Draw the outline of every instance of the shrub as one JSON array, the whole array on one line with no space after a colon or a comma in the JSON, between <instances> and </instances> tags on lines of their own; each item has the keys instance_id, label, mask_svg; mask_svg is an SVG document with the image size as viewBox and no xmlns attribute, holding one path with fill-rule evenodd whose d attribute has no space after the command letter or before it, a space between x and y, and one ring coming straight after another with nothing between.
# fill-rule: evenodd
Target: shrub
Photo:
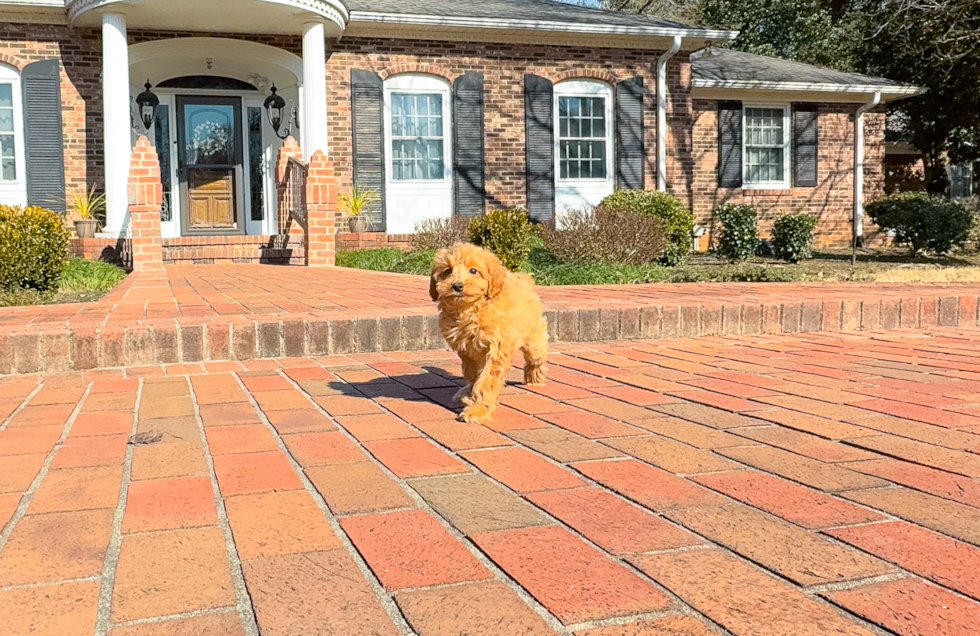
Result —
<instances>
[{"instance_id":1,"label":"shrub","mask_svg":"<svg viewBox=\"0 0 980 636\"><path fill-rule=\"evenodd\" d=\"M648 264L658 259L663 253L666 243L665 225L662 219L620 209L601 206L567 211L562 215L560 227L546 226L542 231L544 246L559 262L572 263L602 262L635 265Z\"/></svg>"},{"instance_id":2,"label":"shrub","mask_svg":"<svg viewBox=\"0 0 980 636\"><path fill-rule=\"evenodd\" d=\"M866 213L882 230L895 232L895 244L909 244L912 255L929 252L941 255L949 252L955 247L962 246L968 238L971 224L971 216L961 203L922 192L902 192L872 202L866 205Z\"/></svg>"},{"instance_id":3,"label":"shrub","mask_svg":"<svg viewBox=\"0 0 980 636\"><path fill-rule=\"evenodd\" d=\"M530 250L529 241L533 235L534 230L525 210L520 208L509 208L494 211L484 216L473 217L470 222L469 233L470 242L476 245L487 249L496 254L504 266L513 271L518 270L528 257Z\"/></svg>"},{"instance_id":4,"label":"shrub","mask_svg":"<svg viewBox=\"0 0 980 636\"><path fill-rule=\"evenodd\" d=\"M0 205L0 288L11 290L19 288L29 288L41 291L57 288L69 257L69 233L62 216L52 211L38 207L25 208Z\"/></svg>"},{"instance_id":5,"label":"shrub","mask_svg":"<svg viewBox=\"0 0 980 636\"><path fill-rule=\"evenodd\" d=\"M772 245L775 257L794 263L812 256L813 231L816 225L816 220L813 216L806 214L788 214L777 219L773 228Z\"/></svg>"},{"instance_id":6,"label":"shrub","mask_svg":"<svg viewBox=\"0 0 980 636\"><path fill-rule=\"evenodd\" d=\"M469 227L470 217L454 215L450 217L428 219L418 222L415 226L411 242L412 250L436 250L449 247L457 243L469 241Z\"/></svg>"},{"instance_id":7,"label":"shrub","mask_svg":"<svg viewBox=\"0 0 980 636\"><path fill-rule=\"evenodd\" d=\"M715 215L721 225L721 230L718 242L718 252L731 263L735 263L746 260L755 254L759 244L759 239L757 227L757 212L753 206L741 204L724 204L715 210Z\"/></svg>"},{"instance_id":8,"label":"shrub","mask_svg":"<svg viewBox=\"0 0 980 636\"><path fill-rule=\"evenodd\" d=\"M970 243L974 252L980 252L980 196L974 196L959 200L970 215L971 219L971 223L967 241Z\"/></svg>"},{"instance_id":9,"label":"shrub","mask_svg":"<svg viewBox=\"0 0 980 636\"><path fill-rule=\"evenodd\" d=\"M682 263L692 248L692 232L694 224L693 216L675 196L664 192L640 190L619 190L603 199L600 205L606 207L641 213L660 218L664 221L667 238L667 244L660 260L667 265L676 265Z\"/></svg>"}]
</instances>

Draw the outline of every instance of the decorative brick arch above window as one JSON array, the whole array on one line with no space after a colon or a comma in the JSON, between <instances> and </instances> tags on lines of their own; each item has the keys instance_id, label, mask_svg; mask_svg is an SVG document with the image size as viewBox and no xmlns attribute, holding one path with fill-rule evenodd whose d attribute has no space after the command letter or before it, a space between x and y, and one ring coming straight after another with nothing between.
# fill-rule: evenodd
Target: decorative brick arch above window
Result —
<instances>
[{"instance_id":1,"label":"decorative brick arch above window","mask_svg":"<svg viewBox=\"0 0 980 636\"><path fill-rule=\"evenodd\" d=\"M384 80L396 75L405 74L422 74L435 75L443 78L451 83L456 79L457 75L444 68L437 65L427 64L401 64L386 68L378 72L379 77Z\"/></svg>"},{"instance_id":2,"label":"decorative brick arch above window","mask_svg":"<svg viewBox=\"0 0 980 636\"><path fill-rule=\"evenodd\" d=\"M22 59L7 53L0 52L0 62L14 67L19 71L23 70L24 66L28 63Z\"/></svg>"},{"instance_id":3,"label":"decorative brick arch above window","mask_svg":"<svg viewBox=\"0 0 980 636\"><path fill-rule=\"evenodd\" d=\"M602 81L614 86L620 79L612 72L600 69L571 69L552 75L549 79L556 84L562 81L573 79L593 79Z\"/></svg>"}]
</instances>

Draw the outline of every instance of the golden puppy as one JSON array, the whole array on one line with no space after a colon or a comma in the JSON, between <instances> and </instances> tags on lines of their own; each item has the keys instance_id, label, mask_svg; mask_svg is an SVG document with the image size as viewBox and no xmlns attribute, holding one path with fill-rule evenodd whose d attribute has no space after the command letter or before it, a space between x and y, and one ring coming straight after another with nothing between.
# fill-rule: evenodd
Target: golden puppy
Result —
<instances>
[{"instance_id":1,"label":"golden puppy","mask_svg":"<svg viewBox=\"0 0 980 636\"><path fill-rule=\"evenodd\" d=\"M461 357L463 374L467 384L454 397L467 405L458 418L464 422L482 423L490 420L515 351L520 348L525 359L524 378L526 384L541 384L545 380L547 349L547 329L540 300L534 291L532 279L525 274L509 272L493 253L473 245L460 243L438 252L433 262L429 296L439 304L441 333L449 345Z\"/></svg>"}]
</instances>

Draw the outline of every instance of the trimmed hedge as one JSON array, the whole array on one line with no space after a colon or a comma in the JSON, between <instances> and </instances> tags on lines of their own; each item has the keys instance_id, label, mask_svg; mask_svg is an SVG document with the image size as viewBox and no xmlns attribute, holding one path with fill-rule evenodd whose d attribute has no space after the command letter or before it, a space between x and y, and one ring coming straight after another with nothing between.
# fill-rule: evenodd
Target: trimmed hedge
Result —
<instances>
[{"instance_id":1,"label":"trimmed hedge","mask_svg":"<svg viewBox=\"0 0 980 636\"><path fill-rule=\"evenodd\" d=\"M667 236L667 244L660 260L664 265L677 265L683 262L692 249L694 220L693 215L676 196L665 192L641 190L619 190L603 199L600 205L604 207L654 216L663 220Z\"/></svg>"},{"instance_id":2,"label":"trimmed hedge","mask_svg":"<svg viewBox=\"0 0 980 636\"><path fill-rule=\"evenodd\" d=\"M813 216L806 214L791 214L780 217L774 224L772 242L775 257L797 264L800 260L812 258L813 231L817 222Z\"/></svg>"},{"instance_id":3,"label":"trimmed hedge","mask_svg":"<svg viewBox=\"0 0 980 636\"><path fill-rule=\"evenodd\" d=\"M469 238L471 243L489 250L496 255L504 266L513 271L517 271L526 260L530 252L530 240L534 234L534 228L529 219L525 210L521 208L509 208L496 210L486 215L473 217L469 225Z\"/></svg>"},{"instance_id":4,"label":"trimmed hedge","mask_svg":"<svg viewBox=\"0 0 980 636\"><path fill-rule=\"evenodd\" d=\"M735 263L746 260L754 255L759 245L759 238L757 226L757 212L753 206L742 204L724 204L716 209L714 214L721 226L717 250L719 254L731 263Z\"/></svg>"},{"instance_id":5,"label":"trimmed hedge","mask_svg":"<svg viewBox=\"0 0 980 636\"><path fill-rule=\"evenodd\" d=\"M903 192L870 202L865 207L867 214L881 230L894 232L896 245L909 245L912 256L927 252L943 255L964 244L969 236L972 220L970 213L958 201L951 201L943 197L922 192Z\"/></svg>"},{"instance_id":6,"label":"trimmed hedge","mask_svg":"<svg viewBox=\"0 0 980 636\"><path fill-rule=\"evenodd\" d=\"M57 288L69 258L69 232L60 214L40 207L0 206L0 287L6 290L33 289L42 292Z\"/></svg>"}]
</instances>

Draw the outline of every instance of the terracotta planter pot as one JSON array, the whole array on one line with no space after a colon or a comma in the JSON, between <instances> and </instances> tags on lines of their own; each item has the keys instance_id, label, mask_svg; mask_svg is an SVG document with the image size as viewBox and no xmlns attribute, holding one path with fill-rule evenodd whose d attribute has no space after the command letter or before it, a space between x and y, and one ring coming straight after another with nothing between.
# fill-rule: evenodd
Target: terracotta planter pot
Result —
<instances>
[{"instance_id":1,"label":"terracotta planter pot","mask_svg":"<svg viewBox=\"0 0 980 636\"><path fill-rule=\"evenodd\" d=\"M353 233L363 233L367 231L369 223L369 221L367 217L361 215L357 216L352 216L347 218L349 231Z\"/></svg>"},{"instance_id":2,"label":"terracotta planter pot","mask_svg":"<svg viewBox=\"0 0 980 636\"><path fill-rule=\"evenodd\" d=\"M94 219L82 219L73 221L76 233L79 238L94 238L97 227L98 221Z\"/></svg>"}]
</instances>

